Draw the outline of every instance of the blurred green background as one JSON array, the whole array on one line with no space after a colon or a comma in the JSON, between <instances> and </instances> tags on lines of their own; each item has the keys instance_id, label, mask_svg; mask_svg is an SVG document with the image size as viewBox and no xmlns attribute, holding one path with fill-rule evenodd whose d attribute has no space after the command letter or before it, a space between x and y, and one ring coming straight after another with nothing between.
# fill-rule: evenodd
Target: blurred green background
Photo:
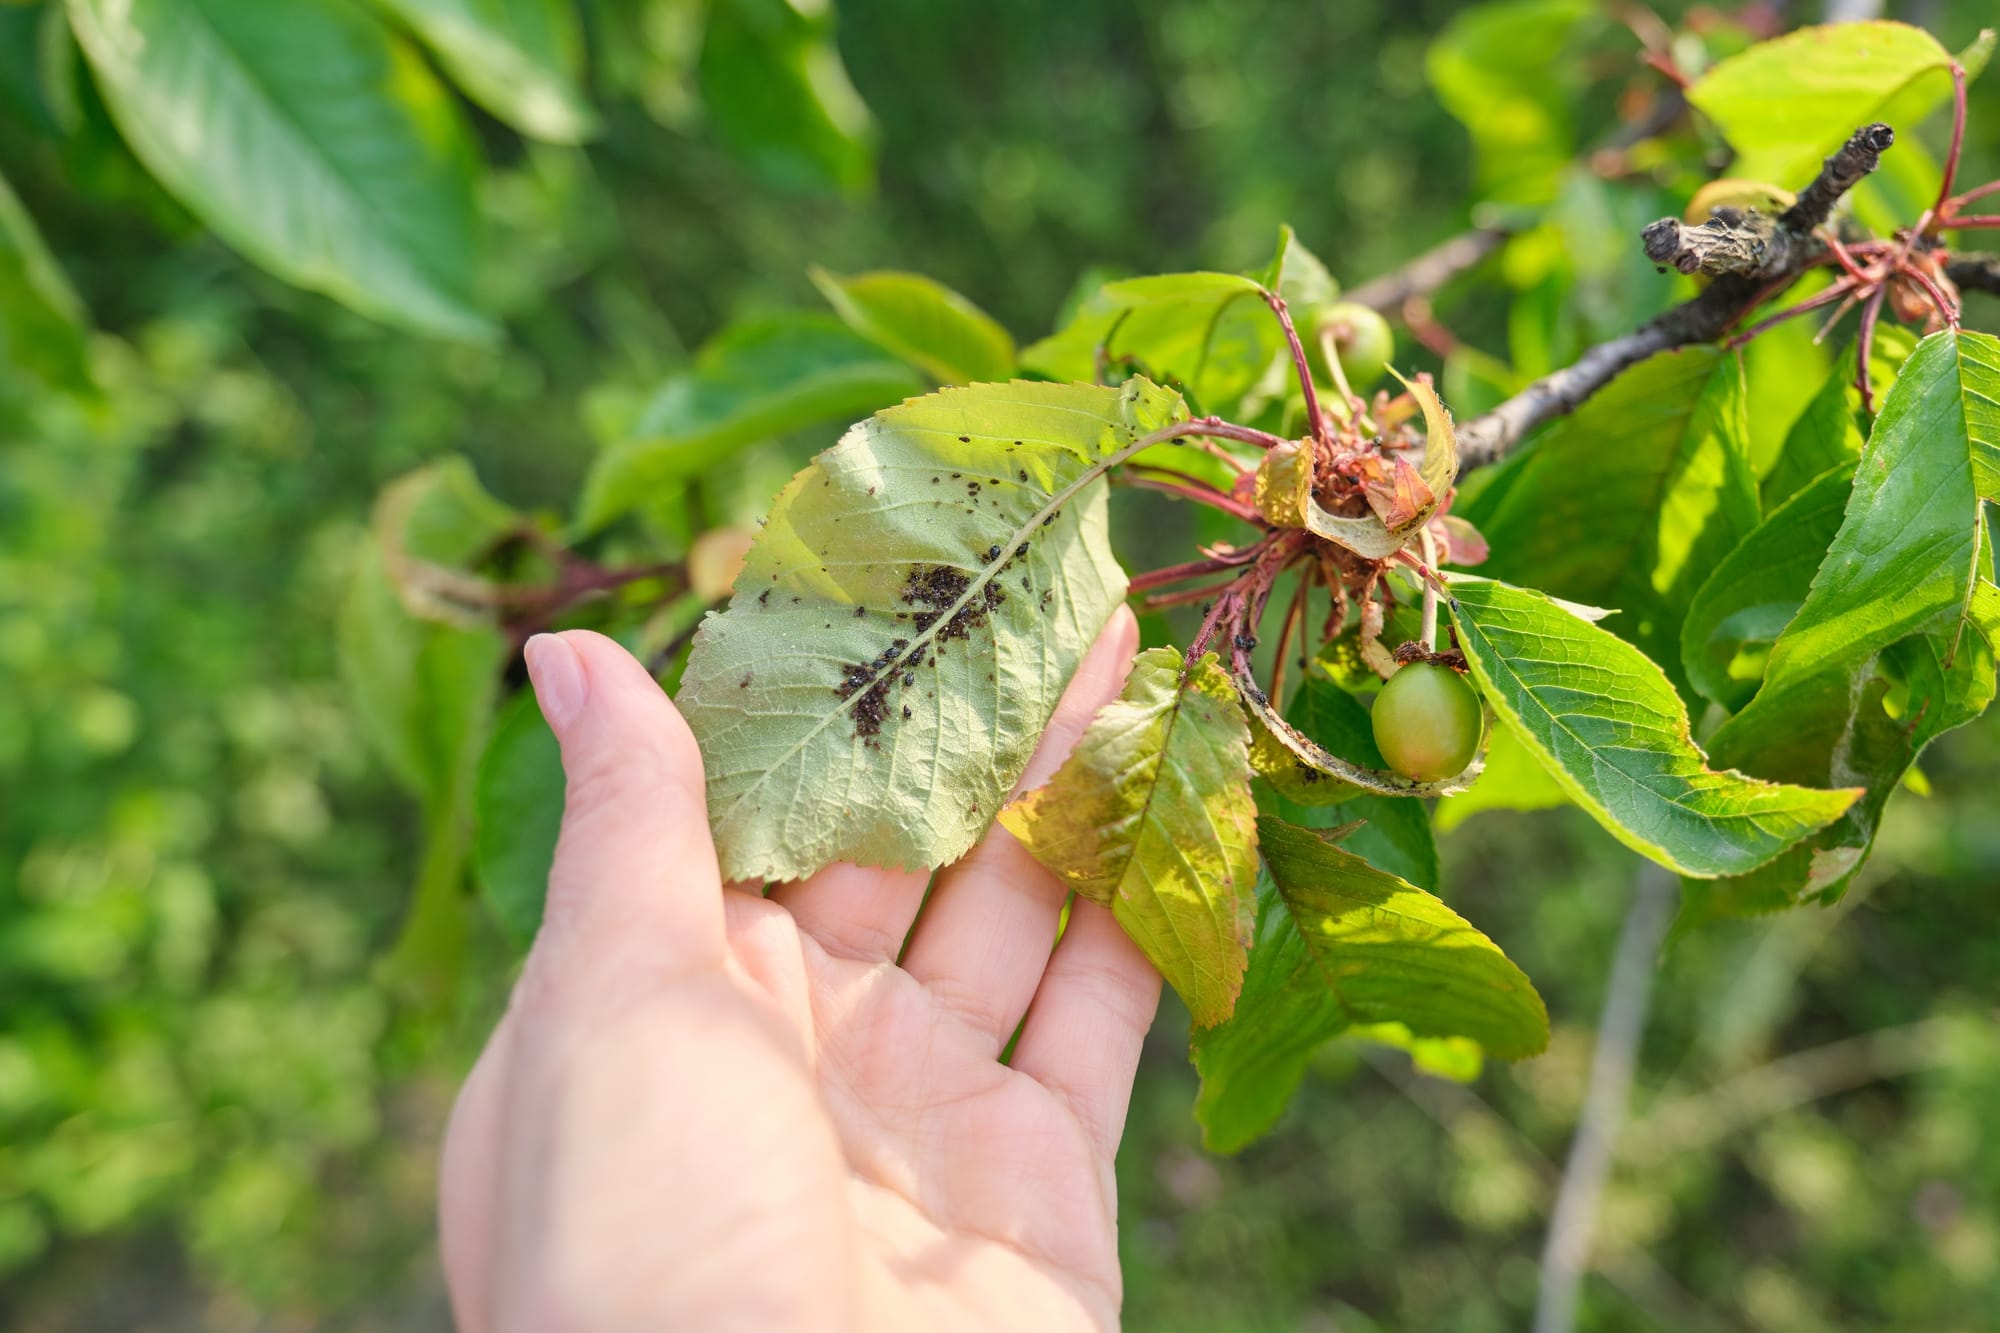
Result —
<instances>
[{"instance_id":1,"label":"blurred green background","mask_svg":"<svg viewBox=\"0 0 2000 1333\"><path fill-rule=\"evenodd\" d=\"M1082 272L1259 265L1284 220L1350 284L1466 227L1479 182L1472 141L1432 88L1425 52L1468 5L1220 0L1016 0L994 6L843 0L835 17L807 4L816 106L800 114L748 64L699 55L725 0L593 0L582 7L599 133L582 148L531 140L475 109L488 240L478 293L505 337L466 345L391 330L266 275L213 237L132 159L50 4L0 4L0 165L89 311L91 393L60 392L28 372L18 329L0 387L0 1325L12 1329L416 1329L447 1325L430 1228L436 1144L455 1087L507 986L514 951L470 898L469 964L451 993L419 1004L383 978L420 856L419 814L365 745L337 674L332 624L380 487L420 462L462 452L494 494L529 512L565 509L593 455L640 400L734 317L817 302L805 269L911 268L950 283L1026 339L1043 333ZM2000 1324L2000 819L2000 725L1987 717L1926 757L1930 794L1901 793L1862 886L1837 908L1704 929L1668 953L1585 1304L1584 1327L1977 1330ZM1336 1043L1273 1136L1231 1160L1200 1152L1182 1015L1166 1002L1120 1161L1129 1326L1139 1330L1524 1328L1551 1186L1581 1099L1598 1005L1635 863L1575 811L1479 815L1444 840L1443 893L1537 979L1556 1028L1549 1054L1466 1086L1411 1078L1401 1057ZM1455 333L1529 374L1591 334L1624 329L1672 294L1634 254L1631 224L1679 207L1681 179L1647 182L1573 207L1565 278L1465 282L1439 305ZM1560 156L1591 145L1645 80L1631 38L1521 75L1556 98ZM830 432L755 446L702 477L696 524L746 520ZM2000 172L2000 87L1976 85L1967 180ZM1889 5L1962 48L1984 5ZM1761 4L1733 17L1752 26L1817 19L1818 6ZM1731 29L1713 10L1665 5L1685 33Z\"/></svg>"}]
</instances>

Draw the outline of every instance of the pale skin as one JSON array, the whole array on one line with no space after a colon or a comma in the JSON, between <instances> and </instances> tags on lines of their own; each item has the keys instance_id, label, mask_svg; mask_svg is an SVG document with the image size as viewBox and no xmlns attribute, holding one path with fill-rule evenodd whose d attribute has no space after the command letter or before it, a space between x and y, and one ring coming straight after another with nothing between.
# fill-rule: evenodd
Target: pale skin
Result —
<instances>
[{"instance_id":1,"label":"pale skin","mask_svg":"<svg viewBox=\"0 0 2000 1333\"><path fill-rule=\"evenodd\" d=\"M444 1260L455 1313L465 1333L504 1331L1114 1329L1121 1301L1113 1166L1142 1042L1155 1013L1161 980L1102 907L1079 901L1057 943L1065 890L999 827L925 891L928 875L837 865L766 894L721 883L705 812L700 754L682 718L643 668L611 640L577 630L530 641L527 661L544 711L561 742L569 795L543 925L508 1008L461 1092L445 1142L440 1204ZM1080 667L1020 784L1044 783L1100 705L1115 697L1137 646L1136 624L1121 608ZM999 1058L1018 1023L1022 1033L1009 1065Z\"/></svg>"}]
</instances>

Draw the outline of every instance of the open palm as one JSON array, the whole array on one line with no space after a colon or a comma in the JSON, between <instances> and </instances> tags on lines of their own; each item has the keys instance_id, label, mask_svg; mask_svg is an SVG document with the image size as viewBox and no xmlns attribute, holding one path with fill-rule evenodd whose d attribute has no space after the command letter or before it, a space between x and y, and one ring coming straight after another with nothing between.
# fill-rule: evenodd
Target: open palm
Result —
<instances>
[{"instance_id":1,"label":"open palm","mask_svg":"<svg viewBox=\"0 0 2000 1333\"><path fill-rule=\"evenodd\" d=\"M705 817L699 755L683 722L641 667L608 639L576 632L532 644L529 658L544 711L562 741L569 796L544 925L511 1004L461 1094L446 1144L441 1208L446 1269L464 1330L1087 1328L1116 1326L1120 1298L1113 1164L1141 1043L1157 1003L1159 978L1103 908L1079 901L1054 952L1064 892L1002 829L937 878L926 905L926 874L836 866L765 895L721 886ZM1115 696L1136 644L1132 619L1121 610L1079 671L1022 782L1045 781L1100 704ZM1021 1032L1009 1065L998 1058L1018 1026Z\"/></svg>"}]
</instances>

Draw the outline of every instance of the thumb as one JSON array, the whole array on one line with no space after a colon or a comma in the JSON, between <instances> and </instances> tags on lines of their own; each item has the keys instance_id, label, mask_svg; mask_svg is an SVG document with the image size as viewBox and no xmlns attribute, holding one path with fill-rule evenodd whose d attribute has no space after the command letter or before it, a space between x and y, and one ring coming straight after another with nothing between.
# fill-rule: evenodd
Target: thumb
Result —
<instances>
[{"instance_id":1,"label":"thumb","mask_svg":"<svg viewBox=\"0 0 2000 1333\"><path fill-rule=\"evenodd\" d=\"M525 647L526 662L544 716L560 742L566 781L565 812L548 888L544 919L528 969L566 991L587 980L591 988L643 976L652 980L722 963L725 953L721 884L707 818L701 756L688 726L646 669L616 642L587 630L533 636Z\"/></svg>"}]
</instances>

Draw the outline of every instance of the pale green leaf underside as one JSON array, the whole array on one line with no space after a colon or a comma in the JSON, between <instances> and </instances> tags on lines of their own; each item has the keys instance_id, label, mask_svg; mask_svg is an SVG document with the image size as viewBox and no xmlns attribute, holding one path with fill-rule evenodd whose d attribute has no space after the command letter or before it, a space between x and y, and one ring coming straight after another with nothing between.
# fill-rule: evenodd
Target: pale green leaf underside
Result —
<instances>
[{"instance_id":1,"label":"pale green leaf underside","mask_svg":"<svg viewBox=\"0 0 2000 1333\"><path fill-rule=\"evenodd\" d=\"M1233 1152L1270 1127L1296 1087L1310 1053L1324 1041L1357 1026L1398 1022L1419 1038L1467 1038L1501 1058L1521 1058L1541 1051L1548 1036L1546 1009L1525 975L1486 937L1440 901L1311 832L1267 817L1259 821L1259 838L1268 869L1249 974L1233 1020L1195 1038L1195 1062L1203 1083L1196 1110L1210 1148Z\"/></svg>"},{"instance_id":2,"label":"pale green leaf underside","mask_svg":"<svg viewBox=\"0 0 2000 1333\"><path fill-rule=\"evenodd\" d=\"M1924 31L1901 23L1878 21L1808 27L1755 46L1712 67L1688 91L1688 100L1713 121L1738 154L1732 174L1796 188L1816 174L1822 159L1837 149L1855 129L1879 119L1906 133L1950 94L1949 53Z\"/></svg>"},{"instance_id":3,"label":"pale green leaf underside","mask_svg":"<svg viewBox=\"0 0 2000 1333\"><path fill-rule=\"evenodd\" d=\"M1014 371L1015 347L1009 332L964 296L928 277L908 272L880 271L846 277L815 267L809 275L832 307L849 326L945 385L1004 380Z\"/></svg>"},{"instance_id":4,"label":"pale green leaf underside","mask_svg":"<svg viewBox=\"0 0 2000 1333\"><path fill-rule=\"evenodd\" d=\"M477 230L471 185L477 165L456 106L413 49L390 35L369 13L343 0L292 0L284 4L247 4L224 0L70 0L68 12L125 139L157 178L223 238L284 280L325 293L376 319L436 335L483 338L493 330L471 301Z\"/></svg>"},{"instance_id":5,"label":"pale green leaf underside","mask_svg":"<svg viewBox=\"0 0 2000 1333\"><path fill-rule=\"evenodd\" d=\"M1237 704L1237 692L1212 653L1193 665L1184 681L1179 651L1157 647L1138 656L1120 699L1100 710L1052 781L1007 805L999 819L1037 859L1079 894L1111 908L1120 924L1179 993L1199 1028L1227 1019L1241 987L1254 916L1257 871L1256 810L1249 788L1248 727Z\"/></svg>"},{"instance_id":6,"label":"pale green leaf underside","mask_svg":"<svg viewBox=\"0 0 2000 1333\"><path fill-rule=\"evenodd\" d=\"M1019 776L1073 670L1126 589L1107 540L1105 472L1148 434L1185 417L1178 395L1136 378L1118 388L1021 382L949 389L888 409L857 425L786 487L757 538L728 609L703 621L678 701L706 756L709 814L729 878L796 879L836 859L891 866L933 866L953 860L978 838Z\"/></svg>"},{"instance_id":7,"label":"pale green leaf underside","mask_svg":"<svg viewBox=\"0 0 2000 1333\"><path fill-rule=\"evenodd\" d=\"M1571 797L1623 843L1681 874L1704 877L1747 872L1838 817L1856 798L1853 790L1825 791L1762 782L1733 772L1712 772L1691 739L1686 707L1657 665L1629 643L1562 610L1539 593L1455 574L1451 614L1472 673L1489 705Z\"/></svg>"},{"instance_id":8,"label":"pale green leaf underside","mask_svg":"<svg viewBox=\"0 0 2000 1333\"><path fill-rule=\"evenodd\" d=\"M596 117L580 87L583 46L576 10L569 0L375 0L407 23L433 53L458 86L493 114L524 133L551 142L574 145L596 133Z\"/></svg>"}]
</instances>

